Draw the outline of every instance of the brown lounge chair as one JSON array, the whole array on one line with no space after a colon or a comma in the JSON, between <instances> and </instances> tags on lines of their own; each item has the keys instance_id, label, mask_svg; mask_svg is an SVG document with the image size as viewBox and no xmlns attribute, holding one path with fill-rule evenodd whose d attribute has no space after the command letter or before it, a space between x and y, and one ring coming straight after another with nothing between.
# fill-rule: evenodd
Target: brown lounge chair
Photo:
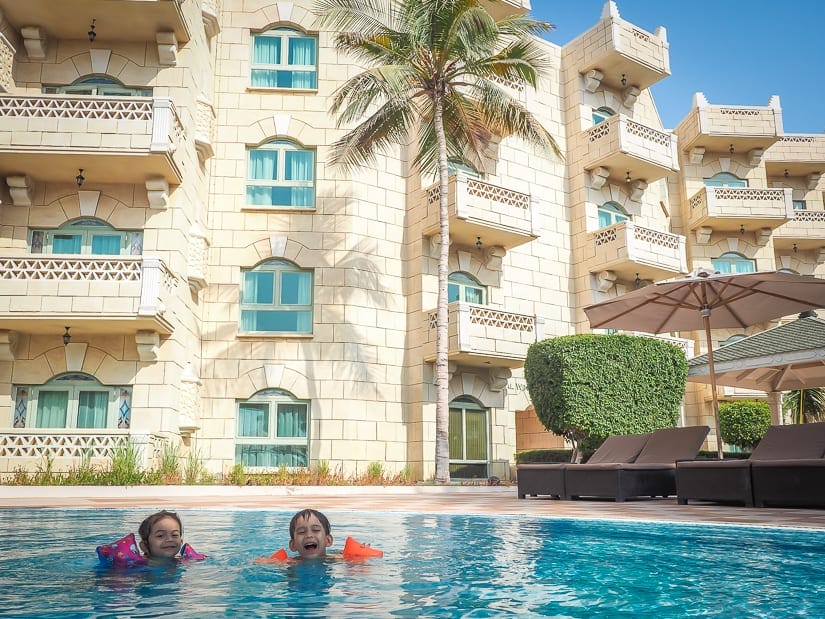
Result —
<instances>
[{"instance_id":1,"label":"brown lounge chair","mask_svg":"<svg viewBox=\"0 0 825 619\"><path fill-rule=\"evenodd\" d=\"M651 434L637 458L629 463L586 464L568 467L565 471L565 498L594 497L613 498L617 503L632 497L665 497L676 494L675 477L676 461L694 459L709 430L706 425L656 430Z\"/></svg>"},{"instance_id":2,"label":"brown lounge chair","mask_svg":"<svg viewBox=\"0 0 825 619\"><path fill-rule=\"evenodd\" d=\"M572 463L537 463L519 465L517 469L518 489L518 498L523 499L528 495L534 496L547 495L558 497L567 497L565 490L565 470L570 466L575 467L583 465ZM631 435L617 435L608 437L589 459L587 463L626 463L633 462L640 453L651 434L633 434Z\"/></svg>"},{"instance_id":3,"label":"brown lounge chair","mask_svg":"<svg viewBox=\"0 0 825 619\"><path fill-rule=\"evenodd\" d=\"M821 459L825 451L825 422L801 425L771 426L747 460L714 460L681 462L677 463L676 478L678 503L684 505L690 500L696 500L743 504L751 506L784 501L788 504L825 504L825 460ZM757 500L754 480L759 476L760 494ZM817 469L813 480L806 479ZM766 473L757 473L756 468Z\"/></svg>"}]
</instances>

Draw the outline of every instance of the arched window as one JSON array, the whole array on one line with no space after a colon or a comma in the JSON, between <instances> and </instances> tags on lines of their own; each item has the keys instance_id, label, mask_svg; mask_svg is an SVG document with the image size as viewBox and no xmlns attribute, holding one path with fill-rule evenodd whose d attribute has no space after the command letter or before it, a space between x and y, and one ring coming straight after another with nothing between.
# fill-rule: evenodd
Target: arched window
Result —
<instances>
[{"instance_id":1,"label":"arched window","mask_svg":"<svg viewBox=\"0 0 825 619\"><path fill-rule=\"evenodd\" d=\"M306 467L308 463L309 402L298 400L289 392L279 389L267 389L257 393L247 400L238 402L235 457L235 462L248 467Z\"/></svg>"},{"instance_id":2,"label":"arched window","mask_svg":"<svg viewBox=\"0 0 825 619\"><path fill-rule=\"evenodd\" d=\"M709 178L704 178L704 185L708 187L728 187L739 188L748 186L747 180L741 179L730 173L726 172L720 172Z\"/></svg>"},{"instance_id":3,"label":"arched window","mask_svg":"<svg viewBox=\"0 0 825 619\"><path fill-rule=\"evenodd\" d=\"M251 269L242 270L240 320L240 331L244 333L266 332L271 333L311 333L313 317L312 302L313 274L311 270L300 269L290 261L275 259L266 261Z\"/></svg>"},{"instance_id":4,"label":"arched window","mask_svg":"<svg viewBox=\"0 0 825 619\"><path fill-rule=\"evenodd\" d=\"M93 376L83 373L67 373L58 376L41 385L16 386L13 391L15 395L15 405L13 427L20 428L100 429L107 428L129 429L130 425L131 397L131 386L104 386Z\"/></svg>"},{"instance_id":5,"label":"arched window","mask_svg":"<svg viewBox=\"0 0 825 619\"><path fill-rule=\"evenodd\" d=\"M630 220L630 217L622 207L613 202L608 202L598 207L598 224L600 229L622 221L626 221Z\"/></svg>"},{"instance_id":6,"label":"arched window","mask_svg":"<svg viewBox=\"0 0 825 619\"><path fill-rule=\"evenodd\" d=\"M478 170L476 170L474 166L467 162L454 158L450 158L448 161L448 174L454 174L458 172L462 173L469 177L478 178L481 176Z\"/></svg>"},{"instance_id":7,"label":"arched window","mask_svg":"<svg viewBox=\"0 0 825 619\"><path fill-rule=\"evenodd\" d=\"M292 28L278 27L253 36L251 83L253 87L292 89L317 89L317 37L308 35Z\"/></svg>"},{"instance_id":8,"label":"arched window","mask_svg":"<svg viewBox=\"0 0 825 619\"><path fill-rule=\"evenodd\" d=\"M735 334L722 341L718 342L718 346L720 347L734 343L747 337L746 335L742 334Z\"/></svg>"},{"instance_id":9,"label":"arched window","mask_svg":"<svg viewBox=\"0 0 825 619\"><path fill-rule=\"evenodd\" d=\"M711 260L713 268L723 274L728 273L734 274L739 273L748 273L756 271L755 264L755 260L750 259L739 253L735 252L723 253L720 257Z\"/></svg>"},{"instance_id":10,"label":"arched window","mask_svg":"<svg viewBox=\"0 0 825 619\"><path fill-rule=\"evenodd\" d=\"M448 282L448 302L460 301L478 304L486 304L486 288L479 283L477 279L470 275L463 272L454 272L449 275Z\"/></svg>"},{"instance_id":11,"label":"arched window","mask_svg":"<svg viewBox=\"0 0 825 619\"><path fill-rule=\"evenodd\" d=\"M247 204L267 206L313 208L314 202L315 151L301 147L292 141L284 140L276 140L248 150L248 165Z\"/></svg>"},{"instance_id":12,"label":"arched window","mask_svg":"<svg viewBox=\"0 0 825 619\"><path fill-rule=\"evenodd\" d=\"M470 397L462 396L451 401L449 411L449 429L450 473L452 477L470 479L488 477L488 411Z\"/></svg>"},{"instance_id":13,"label":"arched window","mask_svg":"<svg viewBox=\"0 0 825 619\"><path fill-rule=\"evenodd\" d=\"M129 96L152 97L152 88L135 88L127 87L113 78L101 75L95 75L82 78L77 80L70 85L50 86L43 86L41 91L45 94L66 94L108 96Z\"/></svg>"},{"instance_id":14,"label":"arched window","mask_svg":"<svg viewBox=\"0 0 825 619\"><path fill-rule=\"evenodd\" d=\"M615 111L608 107L603 106L592 110L592 120L594 126L602 122L615 115Z\"/></svg>"},{"instance_id":15,"label":"arched window","mask_svg":"<svg viewBox=\"0 0 825 619\"><path fill-rule=\"evenodd\" d=\"M67 223L56 229L34 229L29 231L29 247L32 254L46 253L51 254L124 255L142 255L143 231L132 231L118 230L101 220L90 218L84 218Z\"/></svg>"}]
</instances>

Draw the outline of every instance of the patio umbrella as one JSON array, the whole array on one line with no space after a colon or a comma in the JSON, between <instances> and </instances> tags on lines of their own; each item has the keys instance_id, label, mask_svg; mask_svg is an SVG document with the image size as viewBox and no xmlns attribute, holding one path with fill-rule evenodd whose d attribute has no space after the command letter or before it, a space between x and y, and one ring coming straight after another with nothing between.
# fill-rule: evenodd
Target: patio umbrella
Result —
<instances>
[{"instance_id":1,"label":"patio umbrella","mask_svg":"<svg viewBox=\"0 0 825 619\"><path fill-rule=\"evenodd\" d=\"M714 421L716 426L718 455L722 459L722 443L719 434L718 401L711 335L711 328L743 328L784 316L812 309L825 307L825 280L783 272L763 272L732 274L722 274L704 269L699 269L687 277L659 282L584 308L592 328L610 328L641 331L653 334L669 332L705 330L708 351L708 370L712 392Z\"/></svg>"}]
</instances>

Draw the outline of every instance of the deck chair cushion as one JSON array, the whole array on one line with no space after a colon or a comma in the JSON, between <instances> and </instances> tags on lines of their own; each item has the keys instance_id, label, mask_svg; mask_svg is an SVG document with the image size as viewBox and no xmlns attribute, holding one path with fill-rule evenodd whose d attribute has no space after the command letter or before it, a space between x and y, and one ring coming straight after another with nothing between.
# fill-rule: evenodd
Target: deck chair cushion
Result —
<instances>
[{"instance_id":1,"label":"deck chair cushion","mask_svg":"<svg viewBox=\"0 0 825 619\"><path fill-rule=\"evenodd\" d=\"M587 463L591 464L614 463L626 463L633 462L642 450L650 435L646 434L616 435L608 437L590 458Z\"/></svg>"},{"instance_id":2,"label":"deck chair cushion","mask_svg":"<svg viewBox=\"0 0 825 619\"><path fill-rule=\"evenodd\" d=\"M825 455L825 422L779 426L775 425L771 426L750 456L751 460L817 459Z\"/></svg>"},{"instance_id":3,"label":"deck chair cushion","mask_svg":"<svg viewBox=\"0 0 825 619\"><path fill-rule=\"evenodd\" d=\"M690 460L694 459L705 438L709 431L708 426L690 426L686 427L670 428L655 430L634 462L638 464L649 464L674 463L679 460Z\"/></svg>"}]
</instances>

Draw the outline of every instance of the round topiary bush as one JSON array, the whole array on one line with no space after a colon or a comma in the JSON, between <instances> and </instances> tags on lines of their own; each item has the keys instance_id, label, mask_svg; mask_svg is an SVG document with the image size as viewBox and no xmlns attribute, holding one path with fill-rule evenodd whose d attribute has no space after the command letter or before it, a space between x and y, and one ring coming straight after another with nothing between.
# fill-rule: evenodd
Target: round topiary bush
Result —
<instances>
[{"instance_id":1,"label":"round topiary bush","mask_svg":"<svg viewBox=\"0 0 825 619\"><path fill-rule=\"evenodd\" d=\"M719 405L719 415L720 433L723 441L728 444L748 448L752 448L757 445L768 429L771 424L771 414L769 405L765 402L757 401L740 401L723 403Z\"/></svg>"}]
</instances>

